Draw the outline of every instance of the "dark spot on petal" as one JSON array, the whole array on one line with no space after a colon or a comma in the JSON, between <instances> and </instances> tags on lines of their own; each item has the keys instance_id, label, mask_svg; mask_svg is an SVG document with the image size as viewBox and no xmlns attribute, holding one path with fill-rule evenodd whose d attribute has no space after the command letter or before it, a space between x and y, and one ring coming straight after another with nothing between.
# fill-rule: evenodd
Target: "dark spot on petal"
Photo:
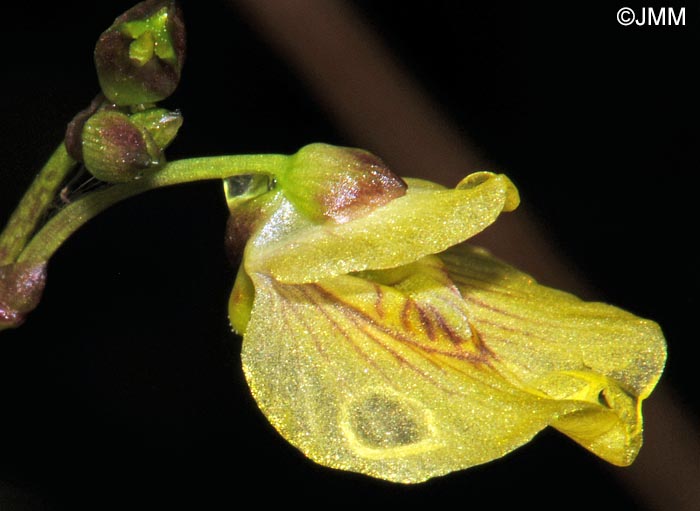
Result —
<instances>
[{"instance_id":1,"label":"dark spot on petal","mask_svg":"<svg viewBox=\"0 0 700 511\"><path fill-rule=\"evenodd\" d=\"M391 448L409 445L420 441L425 437L426 427L417 415L412 406L395 398L377 393L373 393L362 400L351 410L350 425L358 440L369 448Z\"/></svg>"}]
</instances>

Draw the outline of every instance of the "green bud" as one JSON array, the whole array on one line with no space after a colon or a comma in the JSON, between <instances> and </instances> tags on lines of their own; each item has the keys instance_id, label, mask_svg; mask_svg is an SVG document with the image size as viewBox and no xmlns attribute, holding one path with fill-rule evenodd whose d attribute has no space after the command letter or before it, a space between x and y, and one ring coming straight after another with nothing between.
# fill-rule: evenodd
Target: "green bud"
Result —
<instances>
[{"instance_id":1,"label":"green bud","mask_svg":"<svg viewBox=\"0 0 700 511\"><path fill-rule=\"evenodd\" d=\"M156 0L148 0L138 4L117 18L111 27L100 36L95 49L95 61L99 82L105 96L114 104L122 106L156 102L166 98L173 93L179 81L185 54L185 31L180 10L174 1Z\"/></svg>"},{"instance_id":2,"label":"green bud","mask_svg":"<svg viewBox=\"0 0 700 511\"><path fill-rule=\"evenodd\" d=\"M114 110L100 110L85 122L82 135L82 151L83 161L87 169L98 179L108 182L127 182L141 177L147 169L160 165L163 161L161 150L147 130L136 124L124 113Z\"/></svg>"},{"instance_id":3,"label":"green bud","mask_svg":"<svg viewBox=\"0 0 700 511\"><path fill-rule=\"evenodd\" d=\"M147 131L158 147L162 150L169 146L176 136L179 129L182 125L183 121L182 115L176 111L170 111L160 108L153 108L130 115L130 119L133 123Z\"/></svg>"},{"instance_id":4,"label":"green bud","mask_svg":"<svg viewBox=\"0 0 700 511\"><path fill-rule=\"evenodd\" d=\"M0 330L19 326L24 320L27 314L33 310L39 303L44 289L46 277L46 262L35 263L23 262L0 266Z\"/></svg>"},{"instance_id":5,"label":"green bud","mask_svg":"<svg viewBox=\"0 0 700 511\"><path fill-rule=\"evenodd\" d=\"M290 162L286 170L276 175L278 185L290 201L305 214L315 220L331 219L338 223L344 223L356 217L364 215L396 198L405 195L406 183L387 168L381 159L369 152L360 149L340 147L317 143L305 146L290 158Z\"/></svg>"}]
</instances>

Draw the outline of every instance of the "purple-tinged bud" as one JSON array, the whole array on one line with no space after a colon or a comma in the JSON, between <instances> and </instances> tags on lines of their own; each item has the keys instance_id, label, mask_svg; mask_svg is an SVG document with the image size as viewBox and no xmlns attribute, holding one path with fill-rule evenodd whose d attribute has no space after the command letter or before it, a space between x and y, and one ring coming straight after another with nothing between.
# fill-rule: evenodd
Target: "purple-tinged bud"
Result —
<instances>
[{"instance_id":1,"label":"purple-tinged bud","mask_svg":"<svg viewBox=\"0 0 700 511\"><path fill-rule=\"evenodd\" d=\"M386 166L380 158L364 150L317 143L303 147L290 158L290 163L286 170L276 176L278 184L286 196L298 209L315 220L331 219L338 223L344 223L356 217L364 215L396 198L403 196L406 192L406 183Z\"/></svg>"},{"instance_id":2,"label":"purple-tinged bud","mask_svg":"<svg viewBox=\"0 0 700 511\"><path fill-rule=\"evenodd\" d=\"M164 161L161 150L146 129L139 126L130 119L128 115L114 110L100 110L87 120L84 126L82 136L82 155L85 166L94 176L103 181L112 183L127 182L142 177L145 171L158 166Z\"/></svg>"},{"instance_id":3,"label":"purple-tinged bud","mask_svg":"<svg viewBox=\"0 0 700 511\"><path fill-rule=\"evenodd\" d=\"M173 93L178 84L185 56L185 30L181 12L174 1L148 0L138 4L117 18L111 27L100 36L95 49L95 63L101 88L108 100L119 106L153 103L164 99Z\"/></svg>"},{"instance_id":4,"label":"purple-tinged bud","mask_svg":"<svg viewBox=\"0 0 700 511\"><path fill-rule=\"evenodd\" d=\"M22 324L27 314L33 310L39 304L45 284L46 276L46 262L36 263L22 262L0 266L0 330L16 327Z\"/></svg>"}]
</instances>

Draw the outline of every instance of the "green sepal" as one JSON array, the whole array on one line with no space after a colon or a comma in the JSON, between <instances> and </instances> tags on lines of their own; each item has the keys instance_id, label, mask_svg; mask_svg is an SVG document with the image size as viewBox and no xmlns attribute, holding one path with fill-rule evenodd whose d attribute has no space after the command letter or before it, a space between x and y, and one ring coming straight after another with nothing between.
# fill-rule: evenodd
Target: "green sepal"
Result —
<instances>
[{"instance_id":1,"label":"green sepal","mask_svg":"<svg viewBox=\"0 0 700 511\"><path fill-rule=\"evenodd\" d=\"M343 223L366 214L405 194L406 188L405 182L388 169L382 160L365 150L314 143L306 146L290 157L288 166L276 176L279 187L296 208L307 216L317 221L331 220L337 223Z\"/></svg>"}]
</instances>

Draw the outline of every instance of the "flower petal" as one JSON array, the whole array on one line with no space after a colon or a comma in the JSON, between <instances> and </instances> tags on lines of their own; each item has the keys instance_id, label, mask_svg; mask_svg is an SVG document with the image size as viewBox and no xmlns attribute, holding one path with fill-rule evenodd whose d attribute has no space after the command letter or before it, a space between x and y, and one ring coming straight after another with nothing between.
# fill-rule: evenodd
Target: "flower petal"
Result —
<instances>
[{"instance_id":1,"label":"flower petal","mask_svg":"<svg viewBox=\"0 0 700 511\"><path fill-rule=\"evenodd\" d=\"M247 325L250 319L254 298L255 291L252 281L241 265L238 271L234 286L229 301L229 316L232 329L239 335L245 335Z\"/></svg>"},{"instance_id":2,"label":"flower petal","mask_svg":"<svg viewBox=\"0 0 700 511\"><path fill-rule=\"evenodd\" d=\"M503 210L513 209L517 204L517 192L508 178L502 175L481 172L468 177L455 189L443 189L419 180L406 180L409 186L405 196L397 198L365 215L342 224L330 223L307 225L302 229L287 230L286 235L261 243L253 242L245 264L249 273L259 271L271 275L278 281L288 283L302 283L317 282L330 277L368 269L389 268L412 262L423 256L440 252L475 235L493 222Z\"/></svg>"},{"instance_id":3,"label":"flower petal","mask_svg":"<svg viewBox=\"0 0 700 511\"><path fill-rule=\"evenodd\" d=\"M451 248L440 256L465 300L468 317L484 343L491 349L498 361L497 366L504 375L509 375L513 382L555 399L580 401L588 404L573 414L560 417L553 425L588 449L610 462L620 465L630 465L639 450L642 430L641 401L649 395L659 379L665 363L666 349L663 336L657 324L603 303L585 302L572 295L539 285L529 276L490 256L484 250L462 245Z\"/></svg>"},{"instance_id":4,"label":"flower petal","mask_svg":"<svg viewBox=\"0 0 700 511\"><path fill-rule=\"evenodd\" d=\"M257 403L277 430L310 458L327 466L364 473L376 477L405 483L416 482L495 459L522 445L559 416L582 409L579 403L560 401L516 387L501 376L493 366L493 355L471 328L460 294L447 277L439 258L431 256L399 269L357 275L344 275L313 284L282 284L264 273L251 275L255 288L254 305L243 342L242 357L245 374Z\"/></svg>"}]
</instances>

